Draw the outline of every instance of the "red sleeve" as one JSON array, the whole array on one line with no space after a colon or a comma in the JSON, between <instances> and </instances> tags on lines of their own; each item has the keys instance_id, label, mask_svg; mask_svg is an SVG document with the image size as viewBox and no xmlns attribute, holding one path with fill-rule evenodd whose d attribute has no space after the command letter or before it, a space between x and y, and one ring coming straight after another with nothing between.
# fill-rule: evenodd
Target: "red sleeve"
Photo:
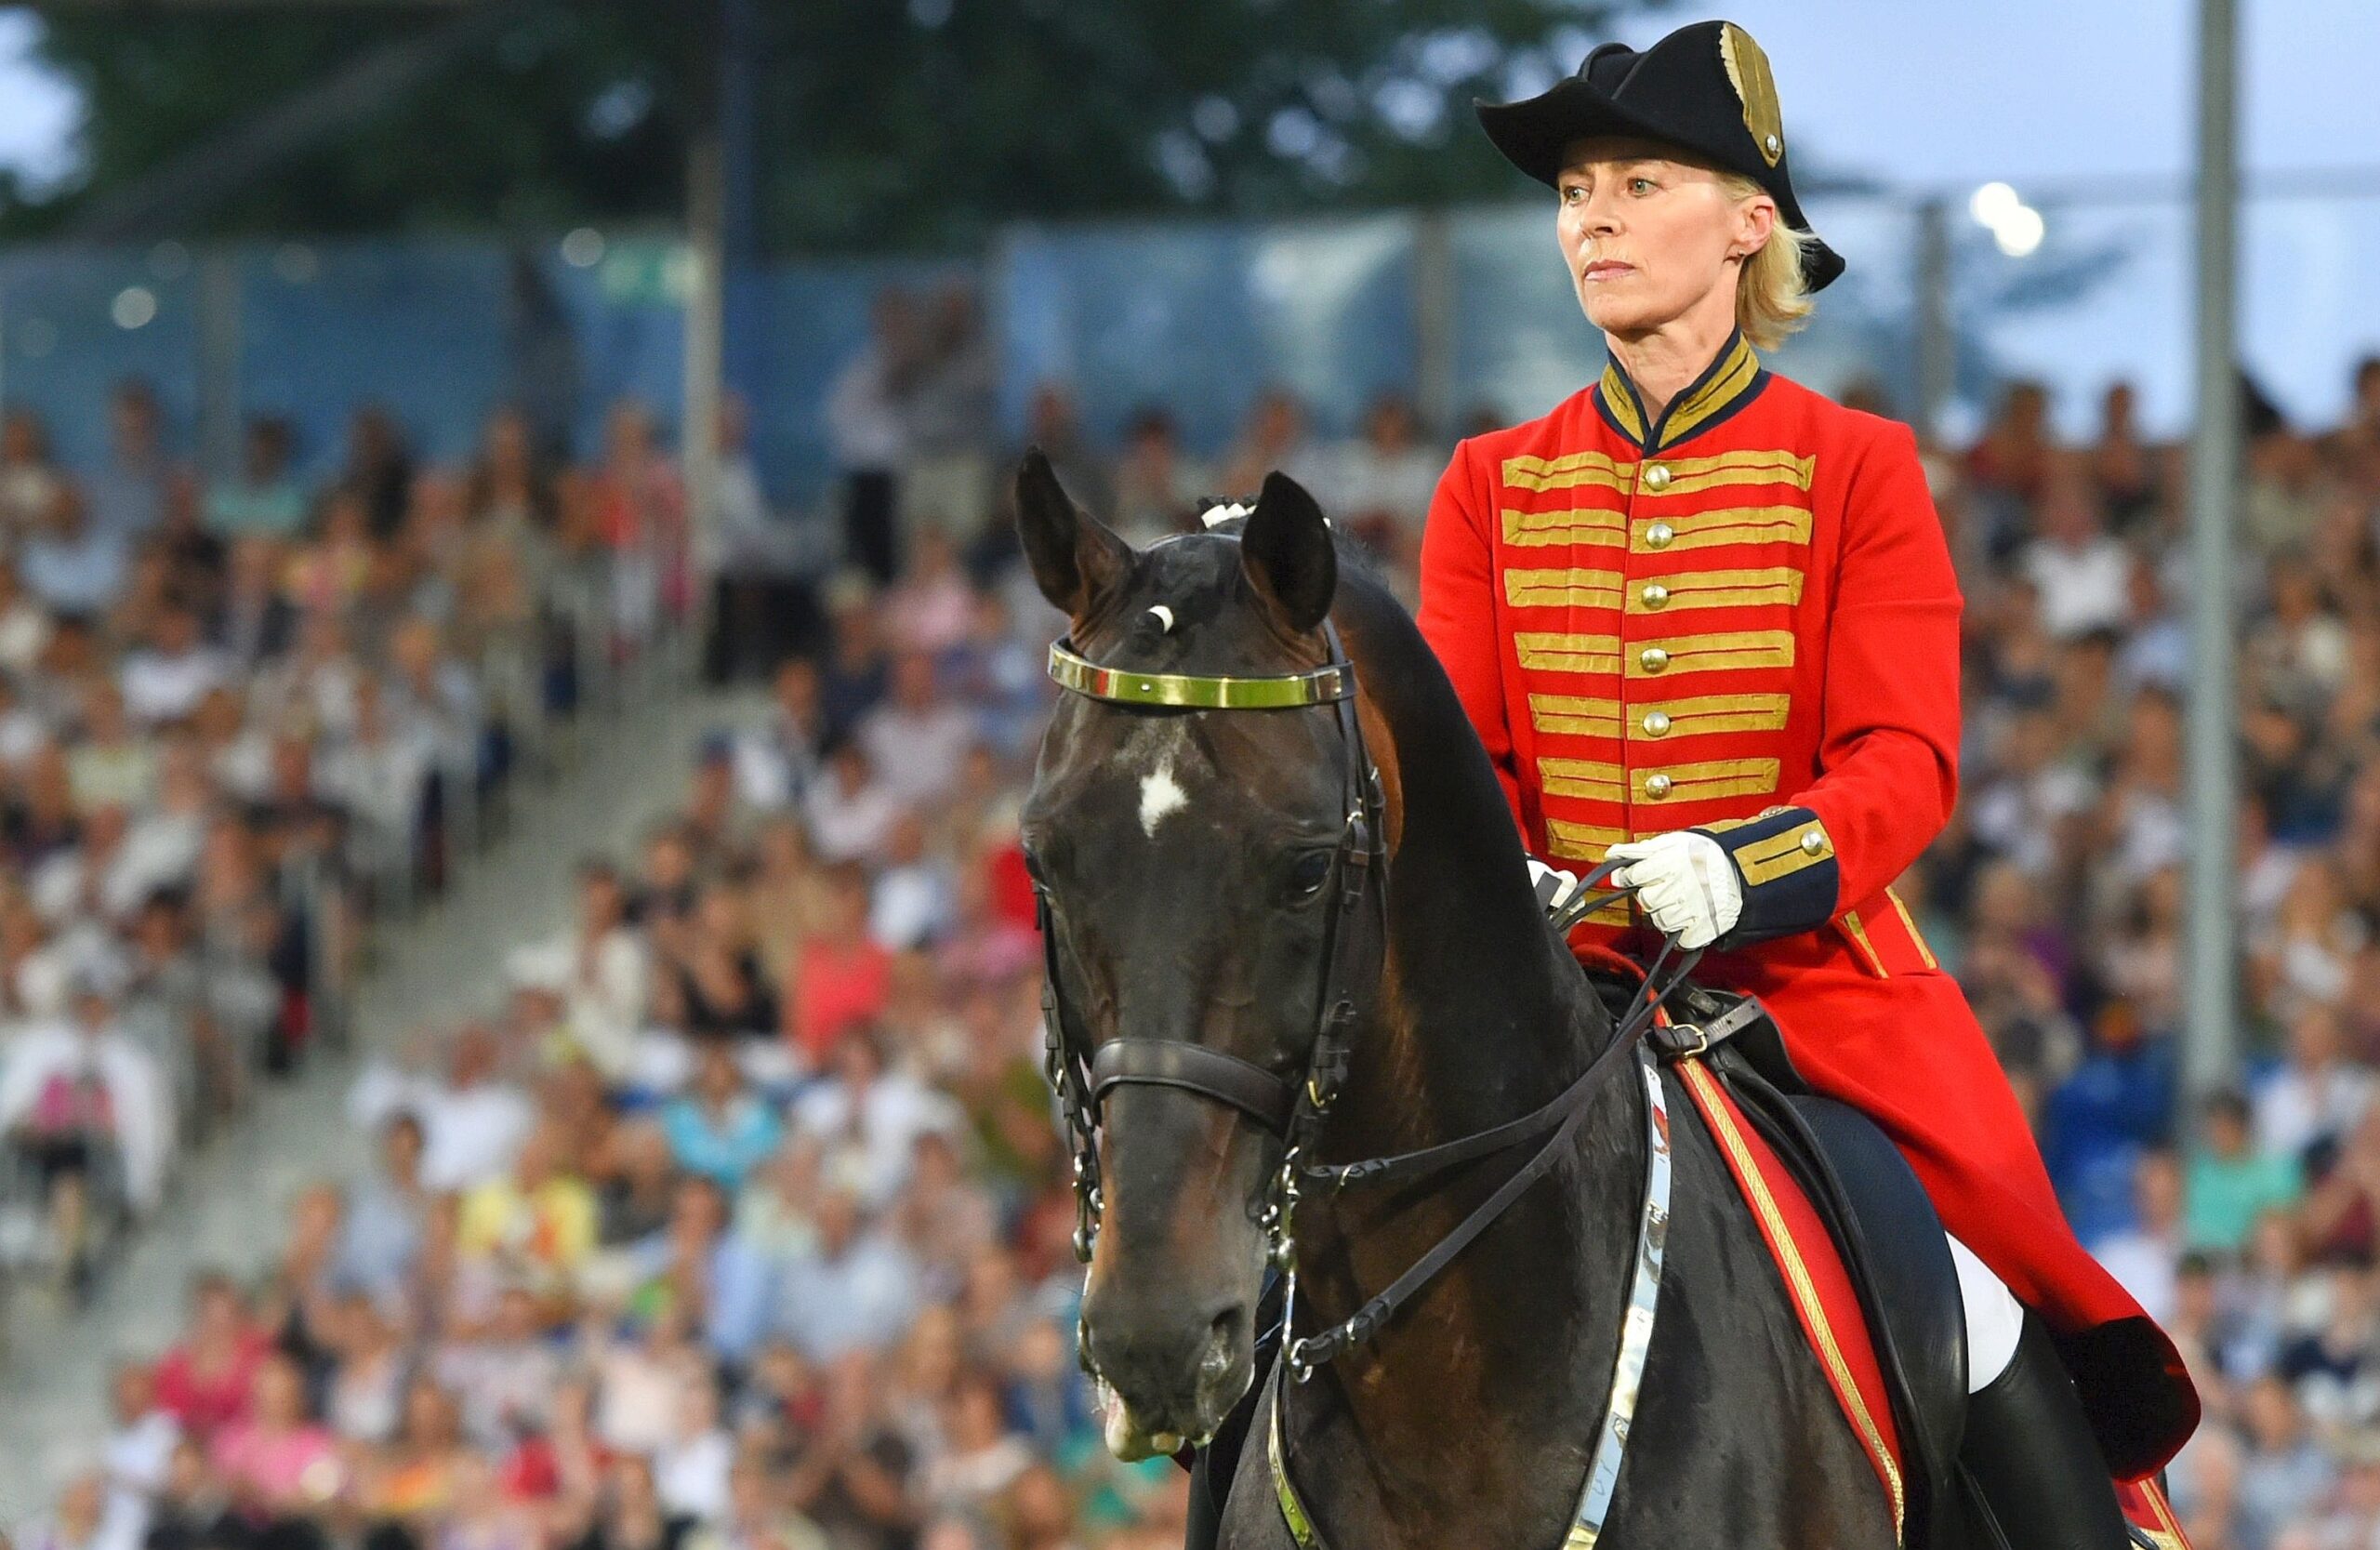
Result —
<instances>
[{"instance_id":1,"label":"red sleeve","mask_svg":"<svg viewBox=\"0 0 2380 1550\"><path fill-rule=\"evenodd\" d=\"M1421 540L1418 627L1435 653L1496 771L1517 826L1522 826L1522 806L1501 674L1502 646L1496 627L1493 549L1484 512L1494 504L1481 488L1471 453L1472 442L1460 443L1435 492Z\"/></svg>"},{"instance_id":2,"label":"red sleeve","mask_svg":"<svg viewBox=\"0 0 2380 1550\"><path fill-rule=\"evenodd\" d=\"M1834 912L1857 906L1894 881L1947 825L1955 799L1960 719L1960 619L1963 603L1940 523L1909 428L1895 424L1871 444L1846 491L1834 598L1828 628L1819 778L1797 799L1823 821L1840 872Z\"/></svg>"}]
</instances>

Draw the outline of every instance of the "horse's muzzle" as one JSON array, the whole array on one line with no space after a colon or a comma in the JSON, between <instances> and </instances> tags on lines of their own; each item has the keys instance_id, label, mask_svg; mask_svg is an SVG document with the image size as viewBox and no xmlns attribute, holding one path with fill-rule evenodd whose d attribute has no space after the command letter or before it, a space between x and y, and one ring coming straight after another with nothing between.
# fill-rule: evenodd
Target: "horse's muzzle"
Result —
<instances>
[{"instance_id":1,"label":"horse's muzzle","mask_svg":"<svg viewBox=\"0 0 2380 1550\"><path fill-rule=\"evenodd\" d=\"M1245 1391L1251 1377L1253 1348L1250 1307L1237 1300L1200 1318L1177 1308L1086 1309L1083 1325L1087 1360L1106 1405L1105 1439L1112 1453L1127 1460L1176 1451L1185 1443L1204 1446Z\"/></svg>"}]
</instances>

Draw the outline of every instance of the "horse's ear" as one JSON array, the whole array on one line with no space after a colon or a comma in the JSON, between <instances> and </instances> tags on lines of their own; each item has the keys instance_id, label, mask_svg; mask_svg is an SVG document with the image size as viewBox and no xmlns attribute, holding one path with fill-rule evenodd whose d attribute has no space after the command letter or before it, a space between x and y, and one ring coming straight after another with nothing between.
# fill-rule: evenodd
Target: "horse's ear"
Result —
<instances>
[{"instance_id":1,"label":"horse's ear","mask_svg":"<svg viewBox=\"0 0 2380 1550\"><path fill-rule=\"evenodd\" d=\"M1316 629L1329 612L1337 579L1337 556L1327 522L1312 496L1295 481L1276 470L1267 476L1254 510L1246 521L1241 538L1243 570L1252 588L1295 632Z\"/></svg>"},{"instance_id":2,"label":"horse's ear","mask_svg":"<svg viewBox=\"0 0 2380 1550\"><path fill-rule=\"evenodd\" d=\"M1130 565L1130 546L1075 504L1059 482L1045 454L1036 445L1026 450L1013 479L1013 494L1018 537L1041 594L1079 626L1101 597L1121 583Z\"/></svg>"}]
</instances>

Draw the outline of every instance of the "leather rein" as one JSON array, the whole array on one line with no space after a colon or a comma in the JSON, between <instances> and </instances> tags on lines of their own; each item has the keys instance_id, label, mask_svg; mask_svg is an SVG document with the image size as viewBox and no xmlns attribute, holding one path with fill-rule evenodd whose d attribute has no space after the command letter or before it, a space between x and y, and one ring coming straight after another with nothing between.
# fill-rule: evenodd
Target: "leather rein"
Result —
<instances>
[{"instance_id":1,"label":"leather rein","mask_svg":"<svg viewBox=\"0 0 2380 1550\"><path fill-rule=\"evenodd\" d=\"M1091 664L1063 637L1051 647L1048 674L1070 692L1127 709L1285 711L1329 705L1341 729L1344 821L1328 884L1332 890L1316 1000L1316 1036L1302 1080L1289 1080L1240 1057L1189 1041L1122 1035L1093 1046L1064 990L1055 932L1058 904L1038 876L1034 882L1045 958L1045 1074L1057 1093L1074 1156L1077 1258L1088 1264L1102 1211L1098 1137L1104 1095L1120 1085L1142 1084L1181 1088L1244 1113L1285 1145L1262 1218L1271 1260L1288 1275L1282 1363L1298 1382L1368 1339L1564 1156L1590 1097L1645 1040L1661 1008L1701 955L1666 941L1609 1042L1559 1094L1526 1115L1459 1139L1408 1152L1347 1163L1308 1162L1304 1158L1346 1080L1359 994L1376 985L1386 946L1387 858L1382 788L1355 708L1355 674L1334 624L1322 627L1330 659L1323 668L1292 674L1246 677L1130 672ZM1309 1191L1332 1194L1354 1185L1410 1184L1553 1132L1529 1160L1394 1282L1336 1325L1302 1338L1295 1333L1294 1211ZM1627 896L1625 890L1596 891L1619 868L1607 862L1585 875L1576 895L1550 923L1564 933L1594 908Z\"/></svg>"}]
</instances>

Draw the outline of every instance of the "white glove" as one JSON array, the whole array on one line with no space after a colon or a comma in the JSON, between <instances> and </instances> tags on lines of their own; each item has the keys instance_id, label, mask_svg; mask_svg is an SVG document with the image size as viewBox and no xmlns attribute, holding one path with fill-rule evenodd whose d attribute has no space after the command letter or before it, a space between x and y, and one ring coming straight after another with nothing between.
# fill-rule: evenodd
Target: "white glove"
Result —
<instances>
[{"instance_id":1,"label":"white glove","mask_svg":"<svg viewBox=\"0 0 2380 1550\"><path fill-rule=\"evenodd\" d=\"M1741 879L1723 848L1707 835L1681 830L1610 847L1608 858L1628 863L1612 877L1617 885L1632 889L1655 925L1689 950L1706 947L1733 928L1742 913Z\"/></svg>"},{"instance_id":2,"label":"white glove","mask_svg":"<svg viewBox=\"0 0 2380 1550\"><path fill-rule=\"evenodd\" d=\"M1533 886L1543 912L1550 917L1554 914L1576 894L1581 880L1578 874L1550 866L1532 855L1527 857Z\"/></svg>"}]
</instances>

